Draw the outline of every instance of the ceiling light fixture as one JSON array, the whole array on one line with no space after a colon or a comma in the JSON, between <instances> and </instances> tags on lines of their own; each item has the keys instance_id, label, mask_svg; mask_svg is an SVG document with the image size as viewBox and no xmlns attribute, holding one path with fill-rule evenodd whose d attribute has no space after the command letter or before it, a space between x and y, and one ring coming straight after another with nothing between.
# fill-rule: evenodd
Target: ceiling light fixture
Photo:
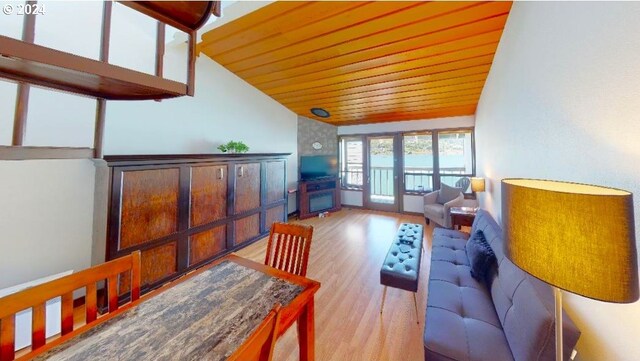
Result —
<instances>
[{"instance_id":1,"label":"ceiling light fixture","mask_svg":"<svg viewBox=\"0 0 640 361\"><path fill-rule=\"evenodd\" d=\"M310 110L313 115L323 118L328 118L330 117L330 113L326 110L322 108L311 108Z\"/></svg>"}]
</instances>

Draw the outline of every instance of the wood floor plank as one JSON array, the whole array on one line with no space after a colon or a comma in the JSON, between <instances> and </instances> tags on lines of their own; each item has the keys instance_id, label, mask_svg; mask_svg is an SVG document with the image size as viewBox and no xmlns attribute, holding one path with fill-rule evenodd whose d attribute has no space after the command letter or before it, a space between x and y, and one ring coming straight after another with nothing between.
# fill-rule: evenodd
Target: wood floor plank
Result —
<instances>
[{"instance_id":1,"label":"wood floor plank","mask_svg":"<svg viewBox=\"0 0 640 361\"><path fill-rule=\"evenodd\" d=\"M343 360L359 360L364 361L383 360L387 361L402 360L414 361L424 360L422 340L430 258L432 226L425 226L425 246L417 296L421 324L416 324L412 293L388 287L383 316L379 313L383 287L379 283L379 271L392 239L401 223L406 222L424 224L424 218L420 216L344 208L326 218L313 218L295 222L315 226L307 276L323 283L315 298L316 361ZM297 333L293 326L278 340L274 360L293 361L298 359ZM267 239L265 238L237 252L241 256L260 262L264 260Z\"/></svg>"}]
</instances>

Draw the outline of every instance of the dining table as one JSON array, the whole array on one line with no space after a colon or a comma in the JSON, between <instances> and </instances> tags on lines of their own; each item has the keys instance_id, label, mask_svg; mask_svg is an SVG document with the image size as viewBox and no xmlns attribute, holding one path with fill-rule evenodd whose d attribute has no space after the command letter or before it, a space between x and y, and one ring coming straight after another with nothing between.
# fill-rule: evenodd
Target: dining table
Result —
<instances>
[{"instance_id":1,"label":"dining table","mask_svg":"<svg viewBox=\"0 0 640 361\"><path fill-rule=\"evenodd\" d=\"M320 283L311 279L289 273L235 255L229 254L146 294L136 301L127 304L115 311L104 315L95 322L81 327L66 335L58 338L19 359L54 360L226 360L252 333L278 302L281 306L277 336L281 335L297 320L300 361L314 361L314 296L320 287Z\"/></svg>"}]
</instances>

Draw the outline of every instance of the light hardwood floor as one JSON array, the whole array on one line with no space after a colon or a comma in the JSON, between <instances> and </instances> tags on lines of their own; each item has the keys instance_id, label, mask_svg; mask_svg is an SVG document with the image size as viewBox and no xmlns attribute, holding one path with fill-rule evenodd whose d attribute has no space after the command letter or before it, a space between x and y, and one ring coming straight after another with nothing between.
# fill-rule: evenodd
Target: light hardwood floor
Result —
<instances>
[{"instance_id":1,"label":"light hardwood floor","mask_svg":"<svg viewBox=\"0 0 640 361\"><path fill-rule=\"evenodd\" d=\"M341 360L357 361L392 360L412 361L424 360L422 342L430 257L432 226L425 226L425 252L423 256L417 297L420 324L416 324L412 293L388 287L383 316L379 314L383 288L379 282L379 271L394 236L401 222L425 224L423 217L410 215L354 209L344 209L325 218L314 218L295 222L310 224L314 227L307 277L320 281L322 285L315 298L316 361ZM292 327L277 342L274 361L298 361L298 351L296 327ZM267 237L237 252L240 256L260 262L264 261Z\"/></svg>"}]
</instances>

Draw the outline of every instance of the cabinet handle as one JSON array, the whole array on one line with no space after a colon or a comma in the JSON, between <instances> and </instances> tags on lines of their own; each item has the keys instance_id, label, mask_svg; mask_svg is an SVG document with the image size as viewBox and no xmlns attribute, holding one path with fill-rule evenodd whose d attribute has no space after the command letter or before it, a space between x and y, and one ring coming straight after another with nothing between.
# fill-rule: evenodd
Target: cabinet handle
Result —
<instances>
[{"instance_id":1,"label":"cabinet handle","mask_svg":"<svg viewBox=\"0 0 640 361\"><path fill-rule=\"evenodd\" d=\"M218 171L218 180L223 180L224 178L224 170L223 168L219 168Z\"/></svg>"},{"instance_id":2,"label":"cabinet handle","mask_svg":"<svg viewBox=\"0 0 640 361\"><path fill-rule=\"evenodd\" d=\"M244 173L244 167L242 166L240 166L239 171L238 177L243 177Z\"/></svg>"}]
</instances>

